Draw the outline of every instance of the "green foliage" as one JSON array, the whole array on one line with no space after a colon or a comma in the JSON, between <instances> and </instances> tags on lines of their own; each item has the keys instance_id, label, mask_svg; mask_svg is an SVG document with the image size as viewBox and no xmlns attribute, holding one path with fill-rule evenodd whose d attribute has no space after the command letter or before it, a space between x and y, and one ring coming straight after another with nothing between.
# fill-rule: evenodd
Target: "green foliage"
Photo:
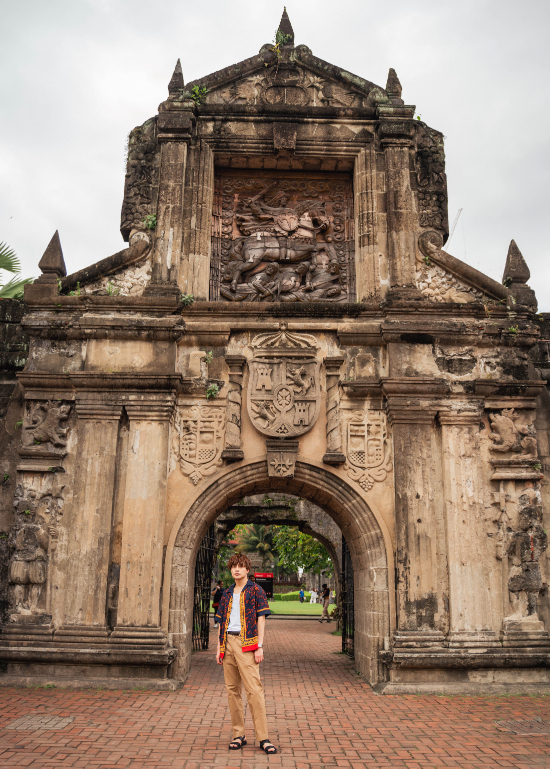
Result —
<instances>
[{"instance_id":1,"label":"green foliage","mask_svg":"<svg viewBox=\"0 0 550 769\"><path fill-rule=\"evenodd\" d=\"M33 282L33 278L20 279L18 274L20 269L20 263L15 253L7 244L0 242L0 268L12 273L16 273L13 278L9 280L6 284L0 286L0 299L19 298L23 298L24 290L25 285Z\"/></svg>"},{"instance_id":2,"label":"green foliage","mask_svg":"<svg viewBox=\"0 0 550 769\"><path fill-rule=\"evenodd\" d=\"M315 538L300 531L296 527L284 525L274 527L273 544L279 555L279 565L293 572L301 570L318 574L323 573L330 577L333 570L333 564L324 546Z\"/></svg>"},{"instance_id":3,"label":"green foliage","mask_svg":"<svg viewBox=\"0 0 550 769\"><path fill-rule=\"evenodd\" d=\"M197 106L200 106L204 101L209 91L206 87L194 85L191 92L191 98Z\"/></svg>"},{"instance_id":4,"label":"green foliage","mask_svg":"<svg viewBox=\"0 0 550 769\"><path fill-rule=\"evenodd\" d=\"M6 533L2 532L1 534L0 532L0 539L6 540L8 539L8 535Z\"/></svg>"},{"instance_id":5,"label":"green foliage","mask_svg":"<svg viewBox=\"0 0 550 769\"><path fill-rule=\"evenodd\" d=\"M429 266L431 263L429 256L424 256L423 259L424 263Z\"/></svg>"},{"instance_id":6,"label":"green foliage","mask_svg":"<svg viewBox=\"0 0 550 769\"><path fill-rule=\"evenodd\" d=\"M15 423L15 428L21 427L23 425L23 421L22 420Z\"/></svg>"},{"instance_id":7,"label":"green foliage","mask_svg":"<svg viewBox=\"0 0 550 769\"><path fill-rule=\"evenodd\" d=\"M274 46L272 49L277 55L279 58L281 55L280 48L291 41L292 37L290 34L286 34L277 29L273 40Z\"/></svg>"},{"instance_id":8,"label":"green foliage","mask_svg":"<svg viewBox=\"0 0 550 769\"><path fill-rule=\"evenodd\" d=\"M212 360L213 356L213 352L211 351L210 351L206 353L203 359L208 365Z\"/></svg>"},{"instance_id":9,"label":"green foliage","mask_svg":"<svg viewBox=\"0 0 550 769\"><path fill-rule=\"evenodd\" d=\"M234 551L237 553L245 553L259 555L262 560L262 568L266 567L269 563L277 563L278 559L273 543L273 527L265 525L255 524L251 524L238 534L238 544Z\"/></svg>"},{"instance_id":10,"label":"green foliage","mask_svg":"<svg viewBox=\"0 0 550 769\"><path fill-rule=\"evenodd\" d=\"M28 509L24 511L24 513L26 516L30 516L31 514L31 513L30 509Z\"/></svg>"},{"instance_id":11,"label":"green foliage","mask_svg":"<svg viewBox=\"0 0 550 769\"><path fill-rule=\"evenodd\" d=\"M118 296L120 293L119 289L115 288L114 284L110 281L108 281L107 286L107 292L109 296Z\"/></svg>"},{"instance_id":12,"label":"green foliage","mask_svg":"<svg viewBox=\"0 0 550 769\"><path fill-rule=\"evenodd\" d=\"M5 473L3 477L3 479L2 484L6 484L8 483L10 479L10 475L6 473Z\"/></svg>"},{"instance_id":13,"label":"green foliage","mask_svg":"<svg viewBox=\"0 0 550 769\"><path fill-rule=\"evenodd\" d=\"M219 394L220 389L218 385L213 383L207 387L206 392L206 398L209 399L216 399Z\"/></svg>"},{"instance_id":14,"label":"green foliage","mask_svg":"<svg viewBox=\"0 0 550 769\"><path fill-rule=\"evenodd\" d=\"M514 334L514 335L518 333L519 329L518 326L512 326L508 328L509 333Z\"/></svg>"},{"instance_id":15,"label":"green foliage","mask_svg":"<svg viewBox=\"0 0 550 769\"><path fill-rule=\"evenodd\" d=\"M541 463L536 463L534 464L533 465L533 469L536 471L541 471L542 467Z\"/></svg>"},{"instance_id":16,"label":"green foliage","mask_svg":"<svg viewBox=\"0 0 550 769\"><path fill-rule=\"evenodd\" d=\"M181 294L180 296L180 300L183 304L187 306L191 305L195 301L194 299L194 295L192 294Z\"/></svg>"},{"instance_id":17,"label":"green foliage","mask_svg":"<svg viewBox=\"0 0 550 769\"><path fill-rule=\"evenodd\" d=\"M269 600L280 601L295 601L293 602L299 601L299 591L294 591L288 593L282 594L278 593L273 595L273 597ZM309 600L311 596L311 593L305 591L305 599Z\"/></svg>"},{"instance_id":18,"label":"green foliage","mask_svg":"<svg viewBox=\"0 0 550 769\"><path fill-rule=\"evenodd\" d=\"M81 292L80 287L80 282L77 282L76 286L76 290L71 291L67 294L70 296L80 296Z\"/></svg>"},{"instance_id":19,"label":"green foliage","mask_svg":"<svg viewBox=\"0 0 550 769\"><path fill-rule=\"evenodd\" d=\"M156 228L157 220L157 216L154 214L149 214L143 219L143 223L147 229L153 230Z\"/></svg>"}]
</instances>

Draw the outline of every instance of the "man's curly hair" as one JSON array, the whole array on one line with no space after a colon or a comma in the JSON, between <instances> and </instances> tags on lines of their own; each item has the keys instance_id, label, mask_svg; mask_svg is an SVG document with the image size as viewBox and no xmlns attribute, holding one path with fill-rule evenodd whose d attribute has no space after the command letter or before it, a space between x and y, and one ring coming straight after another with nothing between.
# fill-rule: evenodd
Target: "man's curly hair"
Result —
<instances>
[{"instance_id":1,"label":"man's curly hair","mask_svg":"<svg viewBox=\"0 0 550 769\"><path fill-rule=\"evenodd\" d=\"M227 567L230 572L231 568L238 565L247 569L248 572L251 568L251 563L248 557L244 554L233 554L229 559L227 563Z\"/></svg>"}]
</instances>

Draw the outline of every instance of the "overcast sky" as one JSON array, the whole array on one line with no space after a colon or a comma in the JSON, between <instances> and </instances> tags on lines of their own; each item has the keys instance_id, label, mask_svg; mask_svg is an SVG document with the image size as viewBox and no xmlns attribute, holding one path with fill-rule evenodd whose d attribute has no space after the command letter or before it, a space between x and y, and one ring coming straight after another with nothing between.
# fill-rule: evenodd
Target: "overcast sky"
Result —
<instances>
[{"instance_id":1,"label":"overcast sky","mask_svg":"<svg viewBox=\"0 0 550 769\"><path fill-rule=\"evenodd\" d=\"M0 160L0 238L16 250L26 276L38 274L37 264L54 231L58 228L69 273L124 248L119 228L124 179L124 144L129 131L156 113L179 56L186 83L255 54L265 42L271 42L284 6L269 0L6 0L2 4ZM450 222L461 207L463 211L448 251L500 281L510 240L515 239L531 270L531 286L536 290L540 310L550 311L549 209L550 199L550 102L548 95L550 48L550 3L546 0L377 0L285 0L297 42L307 44L315 55L384 87L389 67L395 67L402 84L405 103L415 105L423 120L446 135Z\"/></svg>"}]
</instances>

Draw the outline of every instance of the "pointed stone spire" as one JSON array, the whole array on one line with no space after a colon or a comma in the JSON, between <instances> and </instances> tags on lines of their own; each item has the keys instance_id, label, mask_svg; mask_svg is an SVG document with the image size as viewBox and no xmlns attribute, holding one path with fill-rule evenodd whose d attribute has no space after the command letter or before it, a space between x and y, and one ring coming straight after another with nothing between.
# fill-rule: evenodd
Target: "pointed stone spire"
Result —
<instances>
[{"instance_id":1,"label":"pointed stone spire","mask_svg":"<svg viewBox=\"0 0 550 769\"><path fill-rule=\"evenodd\" d=\"M294 45L294 32L288 15L285 6L284 9L279 26L278 31L288 37L290 37L284 45Z\"/></svg>"},{"instance_id":2,"label":"pointed stone spire","mask_svg":"<svg viewBox=\"0 0 550 769\"><path fill-rule=\"evenodd\" d=\"M507 256L506 264L503 276L503 282L507 281L511 279L513 283L525 284L530 278L530 271L515 241L511 240Z\"/></svg>"},{"instance_id":3,"label":"pointed stone spire","mask_svg":"<svg viewBox=\"0 0 550 769\"><path fill-rule=\"evenodd\" d=\"M179 92L177 91L184 88L184 80L181 66L180 59L178 58L172 77L168 86L169 95Z\"/></svg>"},{"instance_id":4,"label":"pointed stone spire","mask_svg":"<svg viewBox=\"0 0 550 769\"><path fill-rule=\"evenodd\" d=\"M386 91L389 96L394 98L401 99L402 89L401 84L399 80L395 70L391 67L389 70L386 87Z\"/></svg>"},{"instance_id":5,"label":"pointed stone spire","mask_svg":"<svg viewBox=\"0 0 550 769\"><path fill-rule=\"evenodd\" d=\"M537 302L535 292L526 284L530 277L530 271L526 262L517 245L514 240L511 240L508 251L506 263L503 276L503 283L510 291L517 303L537 309Z\"/></svg>"},{"instance_id":6,"label":"pointed stone spire","mask_svg":"<svg viewBox=\"0 0 550 769\"><path fill-rule=\"evenodd\" d=\"M65 277L67 273L63 255L58 231L56 230L38 265L43 274L39 280L52 276L58 278Z\"/></svg>"}]
</instances>

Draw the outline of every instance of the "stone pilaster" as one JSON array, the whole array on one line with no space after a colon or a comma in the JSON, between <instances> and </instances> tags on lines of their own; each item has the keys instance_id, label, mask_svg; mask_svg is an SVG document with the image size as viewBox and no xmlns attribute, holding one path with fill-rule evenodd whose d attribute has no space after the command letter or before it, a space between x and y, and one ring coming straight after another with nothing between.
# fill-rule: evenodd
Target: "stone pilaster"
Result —
<instances>
[{"instance_id":1,"label":"stone pilaster","mask_svg":"<svg viewBox=\"0 0 550 769\"><path fill-rule=\"evenodd\" d=\"M415 254L416 250L413 196L410 181L410 167L409 150L413 128L408 122L402 121L389 122L383 121L380 126L381 144L384 148L386 172L386 191L389 271L391 289L401 289L400 294L405 290L404 297L420 298L420 293L416 287L415 278Z\"/></svg>"},{"instance_id":2,"label":"stone pilaster","mask_svg":"<svg viewBox=\"0 0 550 769\"><path fill-rule=\"evenodd\" d=\"M381 285L387 284L386 259L381 266L381 256L379 252L386 250L378 241L378 231L384 228L379 228L377 198L384 186L378 183L378 174L376 170L376 159L374 147L371 145L359 152L356 158L354 168L354 202L356 227L355 232L355 247L357 300L379 297L381 293Z\"/></svg>"},{"instance_id":3,"label":"stone pilaster","mask_svg":"<svg viewBox=\"0 0 550 769\"><path fill-rule=\"evenodd\" d=\"M186 294L192 294L196 300L209 300L209 290L212 225L212 213L214 190L214 159L212 150L206 142L200 141L193 149L190 157L192 180L185 201L186 215L184 221L184 255L179 280L180 290Z\"/></svg>"},{"instance_id":4,"label":"stone pilaster","mask_svg":"<svg viewBox=\"0 0 550 769\"><path fill-rule=\"evenodd\" d=\"M160 597L162 576L163 544L166 504L166 476L169 436L169 422L174 404L174 397L170 394L161 400L125 406L130 423L121 551L121 566L117 621L113 637L125 636L125 629L134 637L137 628L158 629L160 622Z\"/></svg>"},{"instance_id":5,"label":"stone pilaster","mask_svg":"<svg viewBox=\"0 0 550 769\"><path fill-rule=\"evenodd\" d=\"M439 419L442 429L442 445L444 476L444 498L447 536L447 553L449 568L450 608L449 648L499 646L498 635L488 628L491 616L489 591L483 587L489 584L487 569L486 537L483 513L482 482L480 463L479 430L480 416L479 410L467 412L450 411L440 413Z\"/></svg>"},{"instance_id":6,"label":"stone pilaster","mask_svg":"<svg viewBox=\"0 0 550 769\"><path fill-rule=\"evenodd\" d=\"M398 396L388 397L388 414L393 432L395 488L396 548L396 595L398 628L394 637L394 646L421 646L441 644L447 627L447 619L444 605L446 564L441 556L444 548L444 540L441 522L438 518L439 501L441 494L440 456L435 425L436 403Z\"/></svg>"},{"instance_id":7,"label":"stone pilaster","mask_svg":"<svg viewBox=\"0 0 550 769\"><path fill-rule=\"evenodd\" d=\"M76 410L78 421L78 442L75 475L75 490L73 504L67 515L68 539L67 559L66 594L63 629L82 628L98 629L106 627L107 583L109 571L110 548L118 430L122 406L97 403L76 402Z\"/></svg>"},{"instance_id":8,"label":"stone pilaster","mask_svg":"<svg viewBox=\"0 0 550 769\"><path fill-rule=\"evenodd\" d=\"M342 464L347 460L342 451L342 441L339 386L340 378L340 369L344 361L344 357L327 357L324 359L326 374L326 452L323 458L323 463L335 465Z\"/></svg>"},{"instance_id":9,"label":"stone pilaster","mask_svg":"<svg viewBox=\"0 0 550 769\"><path fill-rule=\"evenodd\" d=\"M241 447L241 419L242 397L243 368L246 361L245 356L239 355L226 355L225 360L229 368L229 382L227 398L227 413L224 451L222 453L222 459L232 461L238 461L244 459L244 453Z\"/></svg>"}]
</instances>

